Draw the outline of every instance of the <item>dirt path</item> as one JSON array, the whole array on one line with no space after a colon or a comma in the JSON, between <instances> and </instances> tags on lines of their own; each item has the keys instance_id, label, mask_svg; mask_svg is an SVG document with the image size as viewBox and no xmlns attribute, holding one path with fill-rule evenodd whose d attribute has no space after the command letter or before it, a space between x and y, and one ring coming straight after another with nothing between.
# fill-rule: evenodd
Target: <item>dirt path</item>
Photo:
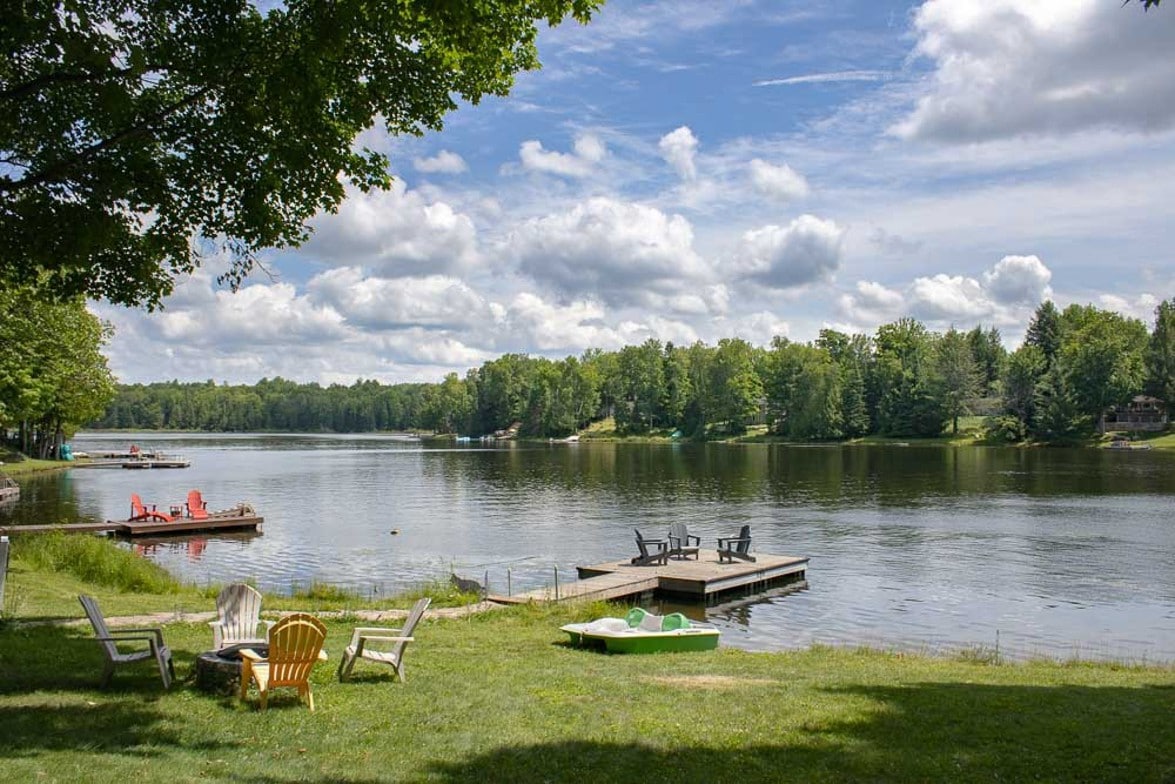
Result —
<instances>
[{"instance_id":1,"label":"dirt path","mask_svg":"<svg viewBox=\"0 0 1175 784\"><path fill-rule=\"evenodd\" d=\"M197 612L173 612L125 616L110 616L105 618L108 625L113 627L142 626L158 626L163 624L180 622L197 623L215 620L216 611ZM351 617L368 622L382 622L405 619L410 610L400 610L372 610L322 611L311 613L321 618ZM456 607L429 609L423 618L459 618L499 609L505 606L485 601L479 603ZM25 625L55 624L60 625L84 625L88 622L83 618L79 619L29 622ZM277 617L291 611L277 612L263 612L262 616Z\"/></svg>"}]
</instances>

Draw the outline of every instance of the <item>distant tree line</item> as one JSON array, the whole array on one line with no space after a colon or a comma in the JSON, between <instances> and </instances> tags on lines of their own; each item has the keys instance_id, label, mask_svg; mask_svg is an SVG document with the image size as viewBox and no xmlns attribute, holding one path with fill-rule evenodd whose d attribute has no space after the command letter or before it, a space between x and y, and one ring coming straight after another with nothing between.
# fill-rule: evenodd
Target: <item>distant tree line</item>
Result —
<instances>
[{"instance_id":1,"label":"distant tree line","mask_svg":"<svg viewBox=\"0 0 1175 784\"><path fill-rule=\"evenodd\" d=\"M813 343L801 343L778 337L766 348L735 338L680 347L653 339L615 351L592 350L559 360L508 353L460 376L451 373L439 383L383 385L372 380L325 387L277 378L250 386L174 382L122 386L96 427L236 431L311 431L354 432L420 430L478 436L515 427L522 437L564 437L610 415L621 434L679 431L688 437L739 434L758 421L772 433L798 440L834 440L874 434L903 437L930 437L957 430L959 418L972 413L988 414L996 436L1013 442L1029 438L1060 440L1093 432L1108 408L1144 391L1166 400L1175 399L1175 298L1157 307L1154 331L1149 335L1143 322L1091 306L1071 306L1062 311L1047 301L1035 311L1023 346L1008 355L995 327L936 333L909 317L882 326L871 336L824 329Z\"/></svg>"},{"instance_id":2,"label":"distant tree line","mask_svg":"<svg viewBox=\"0 0 1175 784\"><path fill-rule=\"evenodd\" d=\"M81 297L47 303L27 287L0 285L0 444L39 458L56 458L59 445L78 427L101 415L115 394L115 383L101 350L109 336L109 328L87 310Z\"/></svg>"}]
</instances>

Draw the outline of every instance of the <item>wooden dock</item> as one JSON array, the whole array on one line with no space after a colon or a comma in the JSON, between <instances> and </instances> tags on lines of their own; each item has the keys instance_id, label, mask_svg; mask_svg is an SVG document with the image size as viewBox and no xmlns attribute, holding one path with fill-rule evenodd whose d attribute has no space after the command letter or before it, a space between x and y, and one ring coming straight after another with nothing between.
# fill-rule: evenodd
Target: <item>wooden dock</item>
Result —
<instances>
[{"instance_id":1,"label":"wooden dock","mask_svg":"<svg viewBox=\"0 0 1175 784\"><path fill-rule=\"evenodd\" d=\"M190 535L200 533L238 531L260 531L264 518L254 514L231 514L227 515L212 515L203 519L182 518L171 521L147 520L123 521L107 521L103 523L84 523L53 525L27 525L0 527L0 534L7 535L58 532L66 533L86 533L103 534L126 537Z\"/></svg>"},{"instance_id":2,"label":"wooden dock","mask_svg":"<svg viewBox=\"0 0 1175 784\"><path fill-rule=\"evenodd\" d=\"M508 596L491 595L486 598L497 603L512 604L534 602L612 600L653 592L688 597L703 601L734 590L762 587L767 588L804 580L809 558L755 553L756 562L739 561L720 563L716 550L700 550L697 559L679 560L671 558L666 565L634 566L627 560L577 567L579 580Z\"/></svg>"}]
</instances>

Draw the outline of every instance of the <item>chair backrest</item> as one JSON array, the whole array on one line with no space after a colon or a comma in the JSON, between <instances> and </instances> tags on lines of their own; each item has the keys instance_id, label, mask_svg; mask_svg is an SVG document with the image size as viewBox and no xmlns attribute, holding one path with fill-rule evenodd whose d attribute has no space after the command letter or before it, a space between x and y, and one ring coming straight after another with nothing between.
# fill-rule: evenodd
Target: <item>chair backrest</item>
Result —
<instances>
[{"instance_id":1,"label":"chair backrest","mask_svg":"<svg viewBox=\"0 0 1175 784\"><path fill-rule=\"evenodd\" d=\"M636 537L636 542L639 550L642 557L647 557L648 553L644 538L639 530L635 529L634 530Z\"/></svg>"},{"instance_id":2,"label":"chair backrest","mask_svg":"<svg viewBox=\"0 0 1175 784\"><path fill-rule=\"evenodd\" d=\"M420 621L431 602L430 598L425 597L418 600L413 607L406 619L402 628L399 636L410 637L413 633L416 626ZM397 643L393 649L393 652L399 655L408 643L402 641Z\"/></svg>"},{"instance_id":3,"label":"chair backrest","mask_svg":"<svg viewBox=\"0 0 1175 784\"><path fill-rule=\"evenodd\" d=\"M751 542L750 525L743 525L740 530L738 537L740 541L736 542L733 551L745 554L749 552Z\"/></svg>"},{"instance_id":4,"label":"chair backrest","mask_svg":"<svg viewBox=\"0 0 1175 784\"><path fill-rule=\"evenodd\" d=\"M93 597L86 595L79 595L79 600L98 638L107 638L99 642L108 658L112 659L119 653L113 641L109 639L111 635L96 601Z\"/></svg>"},{"instance_id":5,"label":"chair backrest","mask_svg":"<svg viewBox=\"0 0 1175 784\"><path fill-rule=\"evenodd\" d=\"M678 522L670 525L669 530L669 539L677 539L683 546L687 541L688 531L687 526L683 523Z\"/></svg>"},{"instance_id":6,"label":"chair backrest","mask_svg":"<svg viewBox=\"0 0 1175 784\"><path fill-rule=\"evenodd\" d=\"M280 619L270 630L268 657L270 686L286 686L303 684L307 681L312 668L317 661L326 636L326 627L315 616L305 613L293 613Z\"/></svg>"},{"instance_id":7,"label":"chair backrest","mask_svg":"<svg viewBox=\"0 0 1175 784\"><path fill-rule=\"evenodd\" d=\"M219 594L216 603L219 620L222 626L222 633L225 640L254 638L259 621L262 598L261 594L249 585L241 583L227 585Z\"/></svg>"},{"instance_id":8,"label":"chair backrest","mask_svg":"<svg viewBox=\"0 0 1175 784\"><path fill-rule=\"evenodd\" d=\"M187 500L188 514L190 518L204 518L208 516L206 509L206 503L202 498L201 491L194 489L188 492Z\"/></svg>"},{"instance_id":9,"label":"chair backrest","mask_svg":"<svg viewBox=\"0 0 1175 784\"><path fill-rule=\"evenodd\" d=\"M142 517L146 515L146 510L140 496L136 493L132 493L130 496L131 512L131 518Z\"/></svg>"}]
</instances>

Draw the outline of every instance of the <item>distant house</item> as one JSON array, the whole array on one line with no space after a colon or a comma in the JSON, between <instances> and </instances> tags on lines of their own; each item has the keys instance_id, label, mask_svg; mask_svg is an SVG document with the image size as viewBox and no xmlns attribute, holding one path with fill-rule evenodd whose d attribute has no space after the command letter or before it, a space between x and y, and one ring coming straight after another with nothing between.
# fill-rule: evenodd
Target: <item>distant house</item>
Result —
<instances>
[{"instance_id":1,"label":"distant house","mask_svg":"<svg viewBox=\"0 0 1175 784\"><path fill-rule=\"evenodd\" d=\"M1127 404L1114 407L1105 416L1105 431L1160 431L1166 429L1169 421L1165 401L1146 395L1137 395Z\"/></svg>"}]
</instances>

